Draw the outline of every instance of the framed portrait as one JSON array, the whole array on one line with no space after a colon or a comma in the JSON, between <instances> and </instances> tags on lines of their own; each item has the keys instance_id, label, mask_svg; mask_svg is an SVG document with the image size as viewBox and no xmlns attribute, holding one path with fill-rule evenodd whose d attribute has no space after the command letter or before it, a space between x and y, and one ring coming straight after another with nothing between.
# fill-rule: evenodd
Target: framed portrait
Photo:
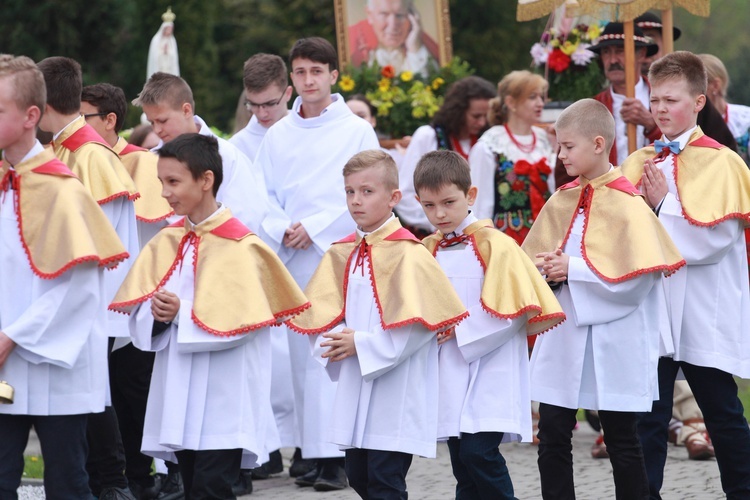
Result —
<instances>
[{"instance_id":1,"label":"framed portrait","mask_svg":"<svg viewBox=\"0 0 750 500\"><path fill-rule=\"evenodd\" d=\"M447 65L452 58L451 32L448 0L334 0L339 61L342 70L348 66L358 67L364 63L371 65L376 63L381 67L392 66L397 74L406 71L425 74L432 68Z\"/></svg>"}]
</instances>

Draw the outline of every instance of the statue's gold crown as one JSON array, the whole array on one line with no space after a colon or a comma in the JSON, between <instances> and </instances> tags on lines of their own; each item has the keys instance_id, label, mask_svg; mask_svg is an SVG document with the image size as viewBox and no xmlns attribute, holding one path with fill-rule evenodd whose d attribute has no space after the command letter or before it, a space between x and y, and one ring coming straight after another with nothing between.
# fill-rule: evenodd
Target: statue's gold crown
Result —
<instances>
[{"instance_id":1,"label":"statue's gold crown","mask_svg":"<svg viewBox=\"0 0 750 500\"><path fill-rule=\"evenodd\" d=\"M170 6L164 14L163 13L161 17L163 21L164 22L174 22L176 16L172 11Z\"/></svg>"}]
</instances>

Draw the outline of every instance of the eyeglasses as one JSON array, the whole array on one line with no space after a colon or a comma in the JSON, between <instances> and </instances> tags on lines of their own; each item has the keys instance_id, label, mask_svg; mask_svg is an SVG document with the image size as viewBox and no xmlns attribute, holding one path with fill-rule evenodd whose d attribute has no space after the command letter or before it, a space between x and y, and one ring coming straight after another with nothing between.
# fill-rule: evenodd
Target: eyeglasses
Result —
<instances>
[{"instance_id":1,"label":"eyeglasses","mask_svg":"<svg viewBox=\"0 0 750 500\"><path fill-rule=\"evenodd\" d=\"M106 116L110 113L99 112L101 113L97 113L83 114L83 117L86 119L90 117L99 116Z\"/></svg>"},{"instance_id":2,"label":"eyeglasses","mask_svg":"<svg viewBox=\"0 0 750 500\"><path fill-rule=\"evenodd\" d=\"M282 94L277 100L259 104L251 102L252 101L245 100L244 105L246 110L249 111L265 110L273 108L279 105L285 94L286 89Z\"/></svg>"}]
</instances>

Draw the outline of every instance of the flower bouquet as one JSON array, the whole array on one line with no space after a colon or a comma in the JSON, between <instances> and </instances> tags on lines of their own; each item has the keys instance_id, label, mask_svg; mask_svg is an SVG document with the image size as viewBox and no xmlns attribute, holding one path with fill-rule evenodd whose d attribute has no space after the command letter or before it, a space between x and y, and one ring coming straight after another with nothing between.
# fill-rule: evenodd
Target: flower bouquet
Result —
<instances>
[{"instance_id":1,"label":"flower bouquet","mask_svg":"<svg viewBox=\"0 0 750 500\"><path fill-rule=\"evenodd\" d=\"M411 134L420 126L427 124L442 105L447 87L456 80L470 75L474 72L467 62L454 58L449 65L430 70L427 76L406 71L397 74L392 66L379 67L375 64L369 67L365 64L358 68L349 68L343 73L333 90L342 94L345 99L354 94L364 94L377 110L378 131L392 138L400 138Z\"/></svg>"},{"instance_id":2,"label":"flower bouquet","mask_svg":"<svg viewBox=\"0 0 750 500\"><path fill-rule=\"evenodd\" d=\"M596 55L588 49L596 38L600 35L601 29L598 24L578 24L568 32L552 27L545 31L542 36L541 41L533 45L530 52L533 59L533 65L549 80L549 99L557 101L575 101L582 98L591 97L601 91L604 83L604 76L599 66L594 60Z\"/></svg>"}]
</instances>

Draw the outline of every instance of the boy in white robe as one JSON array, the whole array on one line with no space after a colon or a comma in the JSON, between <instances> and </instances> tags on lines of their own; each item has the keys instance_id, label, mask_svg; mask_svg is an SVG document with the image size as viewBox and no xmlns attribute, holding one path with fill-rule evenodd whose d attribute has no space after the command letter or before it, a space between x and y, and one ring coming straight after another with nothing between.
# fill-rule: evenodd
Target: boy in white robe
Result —
<instances>
[{"instance_id":1,"label":"boy in white robe","mask_svg":"<svg viewBox=\"0 0 750 500\"><path fill-rule=\"evenodd\" d=\"M131 258L112 272L105 274L106 302L110 301L121 284L139 250L134 202L139 196L135 185L117 155L95 129L89 125L80 112L82 88L82 69L77 61L64 57L49 57L39 62L39 67L44 75L47 89L47 108L40 122L40 128L53 134L52 144L55 155L77 175L95 198L115 229ZM87 466L94 495L98 496L110 489L115 489L122 493L127 491L128 485L123 471L126 467L122 441L115 413L108 396L108 403L104 412L91 415L88 421L89 431L89 458ZM108 313L108 336L115 338L128 338L128 325L126 319L114 313ZM98 363L97 371L106 375L108 368L108 356L106 351L94 361Z\"/></svg>"},{"instance_id":2,"label":"boy in white robe","mask_svg":"<svg viewBox=\"0 0 750 500\"><path fill-rule=\"evenodd\" d=\"M532 441L527 344L526 336L546 331L564 320L565 316L553 293L531 261L512 239L495 229L491 220L478 220L469 210L476 198L477 188L472 185L468 162L452 151L435 151L425 155L417 165L414 175L414 186L427 218L439 231L422 241L436 258L470 313L469 318L456 327L456 335L439 347L439 389L438 440L447 440L454 475L457 481L456 496L458 500L481 499L514 499L513 485L504 459L498 448L501 442Z\"/></svg>"},{"instance_id":3,"label":"boy in white robe","mask_svg":"<svg viewBox=\"0 0 750 500\"><path fill-rule=\"evenodd\" d=\"M647 411L658 394L657 373L663 306L660 283L663 275L673 272L685 263L664 229L637 190L607 159L614 139L614 119L604 105L592 99L584 99L570 106L559 117L555 126L560 149L559 156L569 175L579 177L558 190L540 212L522 246L550 282L562 283L556 294L569 320L554 335L540 335L535 344L530 362L531 398L540 402L539 441L539 465L542 495L546 499L575 499L571 440L578 407L598 411L613 470L616 498L621 499L648 498L648 481L636 428L637 412Z\"/></svg>"},{"instance_id":4,"label":"boy in white robe","mask_svg":"<svg viewBox=\"0 0 750 500\"><path fill-rule=\"evenodd\" d=\"M723 491L731 498L750 497L750 434L733 376L750 378L750 301L744 229L750 221L750 173L738 155L705 135L696 125L697 115L705 105L706 73L700 58L688 52L671 53L653 64L648 74L651 85L651 111L663 134L662 140L631 155L622 166L631 182L640 183L647 200L687 261L687 267L665 283L674 355L659 360L659 397L650 413L643 415L639 422L639 432L644 449L652 498L659 498L667 450L668 425L672 412L674 379L681 368L704 416L721 474Z\"/></svg>"},{"instance_id":5,"label":"boy in white robe","mask_svg":"<svg viewBox=\"0 0 750 500\"><path fill-rule=\"evenodd\" d=\"M329 441L346 451L346 473L351 485L362 498L407 498L405 478L414 454L432 458L436 455L437 409L437 339L468 315L437 263L414 236L400 225L392 210L400 199L397 168L391 156L382 150L370 150L354 155L343 170L348 209L357 226L357 232L334 244L325 255L307 287L312 308L286 324L303 334L323 333L311 338L315 360L323 364L332 380L338 381L331 417L327 423Z\"/></svg>"},{"instance_id":6,"label":"boy in white robe","mask_svg":"<svg viewBox=\"0 0 750 500\"><path fill-rule=\"evenodd\" d=\"M184 134L159 150L158 175L164 187L163 194L177 214L186 217L161 231L142 252L109 308L132 314L131 331L135 346L156 353L147 407L142 452L166 460L178 460L184 481L186 498L235 498L231 488L243 467L252 469L268 459L264 447L266 433L273 420L270 404L270 327L310 306L275 254L214 198L222 181L222 163L216 139L198 134Z\"/></svg>"},{"instance_id":7,"label":"boy in white robe","mask_svg":"<svg viewBox=\"0 0 750 500\"><path fill-rule=\"evenodd\" d=\"M299 285L304 288L329 246L353 231L355 226L347 212L341 168L356 152L379 147L376 135L371 126L352 113L341 95L329 93L338 76L336 51L328 41L318 37L299 39L290 51L289 60L292 82L299 96L293 104L292 111L267 131L256 158L256 165L264 173L271 209L263 224L263 237L278 254ZM343 453L325 439L335 392L335 383L330 380L321 366L311 358L307 340L289 331L289 346L297 423L303 459L317 459L317 467L312 467L301 460L295 460L290 471L299 486L315 486L319 489L341 489L347 484L338 479L343 471Z\"/></svg>"},{"instance_id":8,"label":"boy in white robe","mask_svg":"<svg viewBox=\"0 0 750 500\"><path fill-rule=\"evenodd\" d=\"M216 136L202 118L194 114L195 106L192 90L186 81L178 76L157 72L149 78L137 98L132 101L134 105L142 107L144 113L161 141L153 150L157 151L166 143L185 133L195 133L216 138L219 144L223 170L225 179L217 194L217 201L231 207L236 217L251 230L257 233L268 211L268 198L262 173L253 166L253 162L228 141Z\"/></svg>"},{"instance_id":9,"label":"boy in white robe","mask_svg":"<svg viewBox=\"0 0 750 500\"><path fill-rule=\"evenodd\" d=\"M107 328L103 267L114 267L129 256L115 231L89 192L69 168L36 140L36 128L46 104L45 77L29 58L3 55L0 60L0 148L4 152L0 172L0 295L0 380L6 380L16 389L13 404L0 405L0 498L16 498L24 467L23 454L32 425L40 439L45 466L45 490L48 498L91 498L86 466L88 450L86 434L88 414L104 410L107 388L106 366Z\"/></svg>"},{"instance_id":10,"label":"boy in white robe","mask_svg":"<svg viewBox=\"0 0 750 500\"><path fill-rule=\"evenodd\" d=\"M250 159L255 160L261 143L269 128L288 114L288 105L293 89L288 83L288 75L286 65L280 56L262 53L251 56L244 64L243 79L245 106L252 116L246 127L236 133L229 141ZM296 424L292 378L292 370L289 355L289 344L285 334L272 336L272 386L271 397L278 433L278 440L270 439L268 444L271 458L269 463L263 464L262 469L253 471L253 477L262 478L268 475L282 472L283 466L279 446L296 448L295 457L301 458L300 437Z\"/></svg>"}]
</instances>

